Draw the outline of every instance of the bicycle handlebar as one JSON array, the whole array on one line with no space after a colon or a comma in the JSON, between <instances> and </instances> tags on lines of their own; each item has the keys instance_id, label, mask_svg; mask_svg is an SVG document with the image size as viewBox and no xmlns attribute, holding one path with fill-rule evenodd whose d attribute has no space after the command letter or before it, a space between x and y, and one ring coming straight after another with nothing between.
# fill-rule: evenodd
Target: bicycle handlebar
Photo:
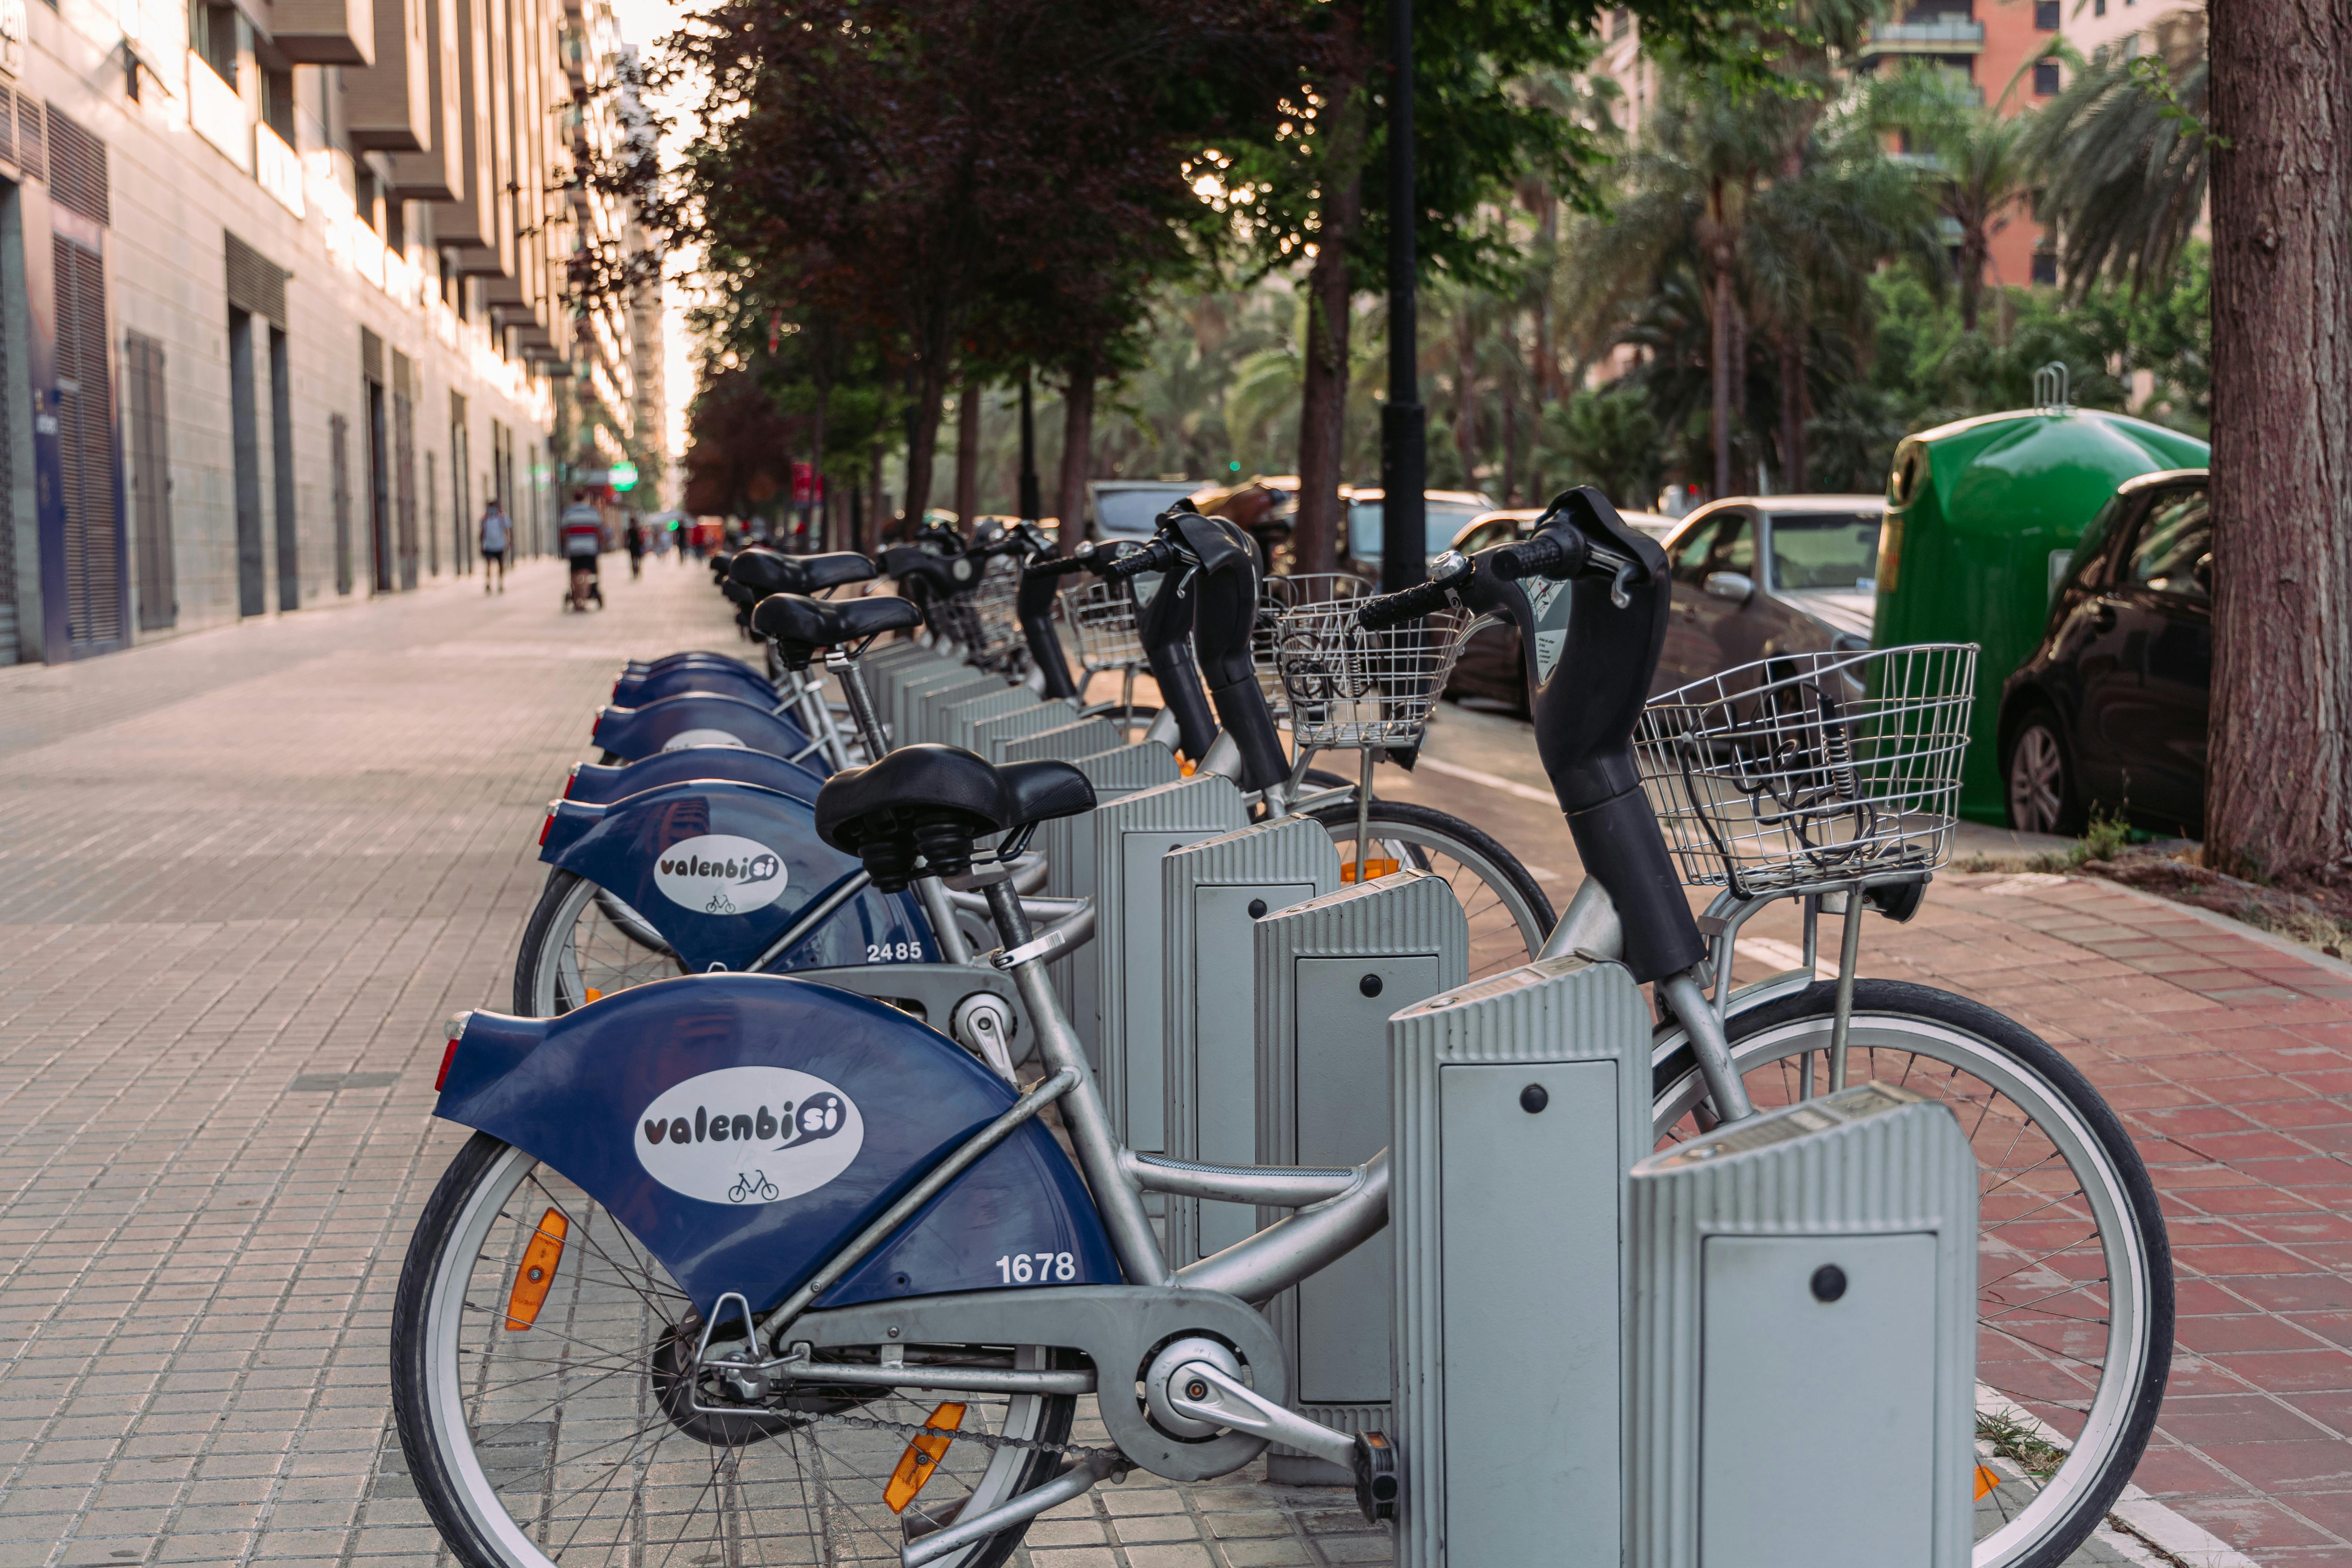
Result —
<instances>
[{"instance_id":1,"label":"bicycle handlebar","mask_svg":"<svg viewBox=\"0 0 2352 1568\"><path fill-rule=\"evenodd\" d=\"M1025 579L1056 578L1072 574L1089 568L1093 563L1086 555L1080 554L1067 557L1055 557L1032 563L1024 566L1024 574Z\"/></svg>"},{"instance_id":2,"label":"bicycle handlebar","mask_svg":"<svg viewBox=\"0 0 2352 1568\"><path fill-rule=\"evenodd\" d=\"M1147 573L1170 571L1179 563L1177 548L1165 540L1156 540L1143 549L1111 559L1097 568L1101 575L1113 580L1129 579Z\"/></svg>"},{"instance_id":3,"label":"bicycle handlebar","mask_svg":"<svg viewBox=\"0 0 2352 1568\"><path fill-rule=\"evenodd\" d=\"M1458 577L1447 582L1432 581L1367 601L1357 612L1358 625L1367 631L1388 630L1447 606L1450 595L1462 580Z\"/></svg>"},{"instance_id":4,"label":"bicycle handlebar","mask_svg":"<svg viewBox=\"0 0 2352 1568\"><path fill-rule=\"evenodd\" d=\"M1537 575L1559 581L1570 578L1582 570L1591 554L1591 546L1581 531L1570 528L1562 532L1542 532L1517 543L1497 550L1492 559L1494 571L1498 577L1509 582Z\"/></svg>"}]
</instances>

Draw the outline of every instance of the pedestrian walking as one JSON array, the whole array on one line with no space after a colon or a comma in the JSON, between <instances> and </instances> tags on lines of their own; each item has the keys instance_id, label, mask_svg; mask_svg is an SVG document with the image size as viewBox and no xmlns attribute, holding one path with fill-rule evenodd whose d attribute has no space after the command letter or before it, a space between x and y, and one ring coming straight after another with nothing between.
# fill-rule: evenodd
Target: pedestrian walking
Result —
<instances>
[{"instance_id":1,"label":"pedestrian walking","mask_svg":"<svg viewBox=\"0 0 2352 1568\"><path fill-rule=\"evenodd\" d=\"M638 515L631 513L626 527L624 540L630 558L632 579L642 578L643 561L646 548L646 532Z\"/></svg>"},{"instance_id":2,"label":"pedestrian walking","mask_svg":"<svg viewBox=\"0 0 2352 1568\"><path fill-rule=\"evenodd\" d=\"M497 592L503 594L512 526L495 495L488 499L479 524L479 547L484 565L485 595L491 594L493 572L497 579Z\"/></svg>"},{"instance_id":3,"label":"pedestrian walking","mask_svg":"<svg viewBox=\"0 0 2352 1568\"><path fill-rule=\"evenodd\" d=\"M571 571L571 585L567 607L583 612L592 599L600 608L604 604L598 579L598 561L603 546L603 513L590 502L586 489L575 489L572 504L562 512L559 523L562 549Z\"/></svg>"}]
</instances>

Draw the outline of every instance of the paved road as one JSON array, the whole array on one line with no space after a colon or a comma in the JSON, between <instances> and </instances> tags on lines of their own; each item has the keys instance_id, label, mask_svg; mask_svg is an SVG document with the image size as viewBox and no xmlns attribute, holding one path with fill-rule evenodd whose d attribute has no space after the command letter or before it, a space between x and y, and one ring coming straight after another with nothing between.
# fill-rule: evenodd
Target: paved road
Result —
<instances>
[{"instance_id":1,"label":"paved road","mask_svg":"<svg viewBox=\"0 0 2352 1568\"><path fill-rule=\"evenodd\" d=\"M459 1138L427 1116L444 1018L462 1006L503 1004L520 928L541 883L535 828L623 656L727 643L727 625L698 569L654 566L646 584L613 580L607 614L562 616L555 571L527 566L498 599L459 586L204 635L78 666L0 674L0 1568L155 1562L431 1562L438 1551L391 1445L384 1372L388 1300L412 1218ZM2264 1563L2352 1564L2352 1356L2343 1206L2352 1104L2352 984L2342 975L2104 887L1952 877L1915 927L1873 932L1886 972L1949 984L2018 1011L2108 1086L2157 1160L2192 1284L2165 1437L2142 1475L2153 1489ZM1329 1494L1267 1487L1246 1475L1213 1487L1114 1487L1040 1523L1031 1539L1040 1568L1190 1568L1379 1561L1386 1552ZM1474 817L1519 849L1563 900L1577 868L1514 725L1448 716L1420 774L1381 786ZM1784 967L1765 949L1742 965Z\"/></svg>"}]
</instances>

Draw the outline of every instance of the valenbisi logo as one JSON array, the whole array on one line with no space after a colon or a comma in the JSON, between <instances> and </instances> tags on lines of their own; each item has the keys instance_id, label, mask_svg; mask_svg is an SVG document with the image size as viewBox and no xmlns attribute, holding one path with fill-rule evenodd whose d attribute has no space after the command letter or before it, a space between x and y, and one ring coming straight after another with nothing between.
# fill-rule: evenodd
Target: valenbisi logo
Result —
<instances>
[{"instance_id":1,"label":"valenbisi logo","mask_svg":"<svg viewBox=\"0 0 2352 1568\"><path fill-rule=\"evenodd\" d=\"M756 841L734 836L710 835L688 839L662 851L656 866L656 885L672 901L700 913L724 916L746 913L772 904L786 889L789 876L779 856Z\"/></svg>"},{"instance_id":2,"label":"valenbisi logo","mask_svg":"<svg viewBox=\"0 0 2352 1568\"><path fill-rule=\"evenodd\" d=\"M666 752L698 747L715 746L748 749L742 740L730 731L715 728L698 728L683 731L668 740L661 749Z\"/></svg>"},{"instance_id":3,"label":"valenbisi logo","mask_svg":"<svg viewBox=\"0 0 2352 1568\"><path fill-rule=\"evenodd\" d=\"M782 1201L816 1191L845 1172L862 1148L864 1123L856 1103L835 1086L809 1074L780 1068L738 1067L698 1075L666 1090L641 1111L630 1134L642 1168L666 1187L701 1201L734 1205Z\"/></svg>"}]
</instances>

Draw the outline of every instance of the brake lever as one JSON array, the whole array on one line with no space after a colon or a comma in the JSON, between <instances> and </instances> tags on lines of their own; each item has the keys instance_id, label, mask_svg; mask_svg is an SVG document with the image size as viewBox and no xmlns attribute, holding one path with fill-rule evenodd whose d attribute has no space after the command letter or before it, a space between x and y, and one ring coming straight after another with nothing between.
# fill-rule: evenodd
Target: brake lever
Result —
<instances>
[{"instance_id":1,"label":"brake lever","mask_svg":"<svg viewBox=\"0 0 2352 1568\"><path fill-rule=\"evenodd\" d=\"M1618 569L1612 579L1610 594L1612 603L1614 607L1622 610L1629 607L1632 602L1628 585L1639 580L1643 569L1638 562L1628 562Z\"/></svg>"}]
</instances>

